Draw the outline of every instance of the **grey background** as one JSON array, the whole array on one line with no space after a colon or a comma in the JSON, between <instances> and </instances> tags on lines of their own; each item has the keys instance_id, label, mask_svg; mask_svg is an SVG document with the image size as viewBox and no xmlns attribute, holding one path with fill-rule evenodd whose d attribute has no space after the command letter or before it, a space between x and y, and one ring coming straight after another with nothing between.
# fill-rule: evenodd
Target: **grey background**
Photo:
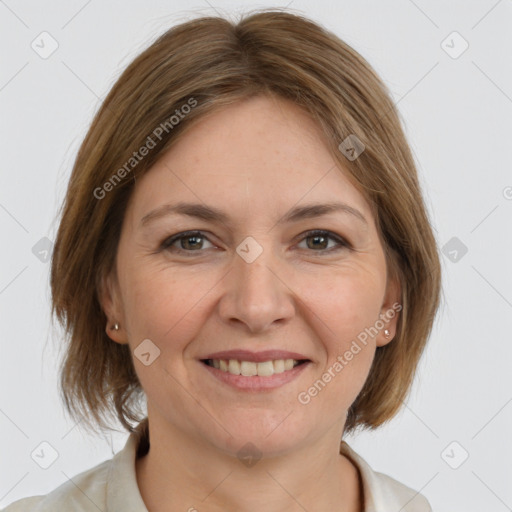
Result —
<instances>
[{"instance_id":1,"label":"grey background","mask_svg":"<svg viewBox=\"0 0 512 512\"><path fill-rule=\"evenodd\" d=\"M510 137L512 133L512 4L510 0L458 2L397 0L389 1L293 1L289 8L317 20L353 46L374 66L391 90L403 118L417 162L439 245L443 248L444 302L410 397L399 416L377 431L346 439L375 468L426 494L436 512L496 510L512 510L512 397L511 356L512 281L511 262L512 174L510 164ZM50 328L47 256L57 228L56 218L77 149L100 102L126 65L164 29L198 14L237 13L254 8L288 5L285 1L268 4L241 2L128 1L124 2L72 1L47 2L0 0L0 108L1 180L0 195L1 263L0 284L0 507L24 496L46 493L69 478L112 456L124 445L126 434L115 434L104 439L85 435L63 412L57 389L57 365L61 331ZM52 41L41 32L47 31L59 46L52 55L44 59L30 45L49 50ZM39 443L48 442L59 456L46 470L39 466L51 462L52 449Z\"/></svg>"}]
</instances>

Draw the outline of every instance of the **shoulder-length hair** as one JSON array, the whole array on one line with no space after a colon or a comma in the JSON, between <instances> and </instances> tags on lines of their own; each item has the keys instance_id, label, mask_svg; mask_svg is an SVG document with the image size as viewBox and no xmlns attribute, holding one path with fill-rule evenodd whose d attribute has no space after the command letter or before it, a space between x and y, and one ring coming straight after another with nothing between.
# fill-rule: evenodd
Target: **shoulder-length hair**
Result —
<instances>
[{"instance_id":1,"label":"shoulder-length hair","mask_svg":"<svg viewBox=\"0 0 512 512\"><path fill-rule=\"evenodd\" d=\"M128 431L133 431L133 422L140 421L140 399L144 395L133 366L129 346L113 342L105 332L107 319L98 299L102 281L113 269L124 213L136 181L193 125L194 121L219 108L259 94L265 94L285 98L304 108L321 127L333 156L371 206L385 252L389 273L400 280L402 305L395 338L385 346L378 347L367 380L348 412L345 433L359 427L374 429L395 415L409 392L419 360L429 337L440 299L441 273L438 251L419 183L416 167L391 96L372 68L357 52L333 34L307 18L276 9L248 14L236 23L217 17L202 17L178 25L165 32L126 68L103 102L79 150L69 182L51 263L52 312L65 328L67 346L61 367L60 390L70 416L108 429L110 420L117 418ZM366 147L357 159L348 159L338 147L349 135L356 136Z\"/></svg>"}]
</instances>

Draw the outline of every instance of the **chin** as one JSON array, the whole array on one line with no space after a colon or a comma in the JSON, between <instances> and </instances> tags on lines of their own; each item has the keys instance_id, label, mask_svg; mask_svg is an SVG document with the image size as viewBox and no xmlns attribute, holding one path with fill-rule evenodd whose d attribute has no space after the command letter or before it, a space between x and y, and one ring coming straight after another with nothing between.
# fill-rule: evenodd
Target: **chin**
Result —
<instances>
[{"instance_id":1,"label":"chin","mask_svg":"<svg viewBox=\"0 0 512 512\"><path fill-rule=\"evenodd\" d=\"M240 411L228 420L224 417L219 419L221 424L232 436L230 436L223 428L216 429L217 435L215 439L211 439L212 431L203 432L206 438L210 437L211 442L221 450L238 457L240 451L254 450L265 456L278 456L297 448L304 442L309 430L305 424L302 428L295 412L285 410L264 412L253 409L244 412Z\"/></svg>"}]
</instances>

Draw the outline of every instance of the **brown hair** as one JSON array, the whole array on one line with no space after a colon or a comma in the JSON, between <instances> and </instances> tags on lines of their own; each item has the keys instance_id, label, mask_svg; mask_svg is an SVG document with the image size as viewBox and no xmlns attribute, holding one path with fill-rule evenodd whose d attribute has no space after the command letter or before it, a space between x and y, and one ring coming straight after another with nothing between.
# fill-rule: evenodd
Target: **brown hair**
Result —
<instances>
[{"instance_id":1,"label":"brown hair","mask_svg":"<svg viewBox=\"0 0 512 512\"><path fill-rule=\"evenodd\" d=\"M361 56L339 38L304 17L279 10L268 10L247 15L236 24L220 17L203 17L175 26L163 34L127 67L104 100L79 150L70 179L54 249L51 270L52 311L65 328L68 342L62 365L60 388L67 409L74 418L109 429L108 418L117 418L127 430L134 431L131 422L141 421L137 410L144 395L134 369L129 346L115 343L105 334L106 318L97 296L105 276L113 269L124 213L137 178L143 175L198 118L221 107L262 93L286 99L304 108L320 124L335 160L348 171L348 175L372 207L391 273L400 279L402 307L394 340L377 349L367 381L349 410L344 432L360 427L375 428L394 416L409 392L419 360L429 337L440 299L441 273L437 247L421 192L417 172L394 105L384 84ZM352 162L337 147L350 134L356 135L366 149ZM148 136L157 143L142 159L132 162L133 154L149 142ZM170 118L186 111L177 124ZM196 102L192 109L182 107Z\"/></svg>"}]
</instances>

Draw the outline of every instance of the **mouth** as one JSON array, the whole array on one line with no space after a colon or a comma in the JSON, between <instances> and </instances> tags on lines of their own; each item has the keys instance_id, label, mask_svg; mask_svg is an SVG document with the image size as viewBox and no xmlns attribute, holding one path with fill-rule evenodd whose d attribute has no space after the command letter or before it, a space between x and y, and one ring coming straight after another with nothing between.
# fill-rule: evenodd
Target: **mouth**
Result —
<instances>
[{"instance_id":1,"label":"mouth","mask_svg":"<svg viewBox=\"0 0 512 512\"><path fill-rule=\"evenodd\" d=\"M263 377L268 377L289 371L297 367L310 361L307 359L295 359L289 358L287 359L279 359L263 361L259 362L234 359L204 359L200 361L210 367L232 375L248 377L252 377L256 376Z\"/></svg>"},{"instance_id":2,"label":"mouth","mask_svg":"<svg viewBox=\"0 0 512 512\"><path fill-rule=\"evenodd\" d=\"M281 351L266 351L257 353L248 351L236 350L238 351L227 351L211 354L204 358L198 359L202 367L218 382L240 391L260 392L272 390L294 380L313 362L302 355L297 353Z\"/></svg>"}]
</instances>

